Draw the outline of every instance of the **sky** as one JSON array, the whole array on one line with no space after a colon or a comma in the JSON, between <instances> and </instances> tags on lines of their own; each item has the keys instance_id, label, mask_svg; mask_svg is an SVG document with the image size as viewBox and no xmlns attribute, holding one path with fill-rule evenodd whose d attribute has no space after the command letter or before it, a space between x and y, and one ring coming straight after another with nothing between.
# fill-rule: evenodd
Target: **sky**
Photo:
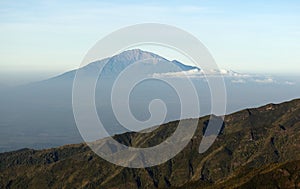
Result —
<instances>
[{"instance_id":1,"label":"sky","mask_svg":"<svg viewBox=\"0 0 300 189\"><path fill-rule=\"evenodd\" d=\"M30 1L1 0L0 5L0 80L5 82L21 80L23 81L43 79L78 67L87 51L100 39L118 29L128 26L141 23L161 23L175 26L184 30L197 37L210 51L220 68L229 69L240 72L281 74L300 74L300 1L296 0L283 0L264 1L256 0L248 1L228 0L168 1L154 1L148 2L136 1L58 0ZM176 55L165 54L171 59L177 59ZM162 50L160 55L165 56Z\"/></svg>"}]
</instances>

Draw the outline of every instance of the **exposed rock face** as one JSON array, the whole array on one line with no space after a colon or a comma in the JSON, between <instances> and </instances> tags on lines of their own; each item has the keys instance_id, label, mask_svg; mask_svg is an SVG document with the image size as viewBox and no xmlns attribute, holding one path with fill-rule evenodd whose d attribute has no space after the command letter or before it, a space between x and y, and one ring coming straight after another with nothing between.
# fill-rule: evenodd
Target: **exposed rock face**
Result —
<instances>
[{"instance_id":1,"label":"exposed rock face","mask_svg":"<svg viewBox=\"0 0 300 189\"><path fill-rule=\"evenodd\" d=\"M223 130L212 147L203 154L198 154L198 148L209 117L199 118L199 125L194 137L182 152L172 159L161 165L143 169L132 169L115 166L98 157L85 144L69 145L57 148L38 151L29 149L0 154L0 188L293 188L300 187L300 100L296 100L276 105L274 104L254 109L245 110L226 116ZM177 122L171 122L161 126L150 133L125 133L114 137L124 144L131 146L146 147L158 144L172 134L176 128Z\"/></svg>"}]
</instances>

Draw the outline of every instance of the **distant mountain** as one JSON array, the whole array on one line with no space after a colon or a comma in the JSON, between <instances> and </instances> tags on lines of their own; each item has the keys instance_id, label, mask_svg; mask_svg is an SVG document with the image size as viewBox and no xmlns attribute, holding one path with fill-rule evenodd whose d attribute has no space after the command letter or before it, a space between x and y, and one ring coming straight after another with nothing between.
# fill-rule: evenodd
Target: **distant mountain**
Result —
<instances>
[{"instance_id":1,"label":"distant mountain","mask_svg":"<svg viewBox=\"0 0 300 189\"><path fill-rule=\"evenodd\" d=\"M69 143L76 143L83 142L76 127L72 109L72 92L73 82L75 75L78 70L73 70L51 78L26 85L16 87L4 92L0 91L0 152L18 149L23 147L42 148L52 147ZM98 109L110 134L115 134L127 131L120 126L108 104L110 101L110 93L112 84L116 78L127 66L131 66L131 72L128 77L140 74L143 76L150 76L155 73L171 72L183 70L200 69L195 67L186 65L174 60L170 61L160 56L150 52L135 49L129 50L105 59L93 62L79 69L80 73L84 76L83 79L88 79L92 77L98 77L100 68L104 66L103 71L100 76L101 79L97 86L96 95ZM145 84L146 86L138 87L138 91L132 101L133 112L140 115L141 120L148 116L148 109L144 109L146 100L142 102L140 97L147 99L161 97L166 103L171 105L171 112L168 116L167 120L173 120L178 119L178 113L171 113L180 110L176 102L177 98L176 94L172 94L170 87L152 81Z\"/></svg>"},{"instance_id":2,"label":"distant mountain","mask_svg":"<svg viewBox=\"0 0 300 189\"><path fill-rule=\"evenodd\" d=\"M200 118L198 127L194 136L185 149L172 159L161 165L143 169L130 169L116 166L98 157L85 144L71 145L41 151L26 149L0 154L0 188L101 188L105 189L150 188L182 188L189 189L212 188L294 188L300 187L300 99L280 104L270 104L257 108L243 110L225 117L224 128L211 148L203 154L198 154L198 148L208 121L208 116ZM174 121L160 126L151 133L126 133L114 136L119 142L129 146L142 147L153 146L162 142L173 133L178 122Z\"/></svg>"},{"instance_id":3,"label":"distant mountain","mask_svg":"<svg viewBox=\"0 0 300 189\"><path fill-rule=\"evenodd\" d=\"M57 80L61 80L59 81L73 79L75 75L78 70L83 72L86 77L94 76L99 74L100 69L105 65L101 73L102 77L107 78L113 78L120 74L125 68L137 62L138 66L135 71L135 74L141 73L146 74L162 73L182 71L186 71L196 69L200 70L200 68L193 66L186 65L176 60L170 61L156 54L138 49L134 49L132 50L128 50L116 55L109 58L105 58L105 59L93 62L77 70L73 70L53 78L50 78L50 81Z\"/></svg>"},{"instance_id":4,"label":"distant mountain","mask_svg":"<svg viewBox=\"0 0 300 189\"><path fill-rule=\"evenodd\" d=\"M0 152L15 150L26 147L38 149L60 146L66 144L83 142L75 123L72 107L72 92L73 80L77 70L73 70L46 80L16 87L7 87L0 91ZM139 120L147 120L151 116L149 112L149 103L154 99L160 99L166 104L167 110L167 114L164 122L181 119L181 113L180 100L174 89L166 84L158 81L162 77L173 78L179 88L185 88L180 79L189 76L198 94L201 111L199 116L207 115L211 113L211 100L210 88L207 83L201 69L196 67L185 65L175 60L170 61L158 55L148 52L136 49L123 52L109 58L93 62L79 69L84 78L90 78L98 75L99 69L105 64L103 71L97 84L95 97L97 109L100 118L110 135L121 133L128 131L117 120L110 106L111 97L110 94L112 83L116 77L127 65L132 69L126 78L139 75L146 76L158 76L158 79L149 80L141 83L135 87L131 94L130 101L130 107L133 115ZM276 78L254 77L232 71L220 70L211 70L212 76L217 75L223 75L226 86L227 96L227 112L232 112L246 108L273 102L280 102L296 98L299 98L299 93L300 89L299 80L295 80L286 78ZM194 116L185 115L185 118L194 117ZM189 103L194 104L195 102L191 99ZM183 95L190 96L188 92ZM123 99L122 94L119 99Z\"/></svg>"}]
</instances>

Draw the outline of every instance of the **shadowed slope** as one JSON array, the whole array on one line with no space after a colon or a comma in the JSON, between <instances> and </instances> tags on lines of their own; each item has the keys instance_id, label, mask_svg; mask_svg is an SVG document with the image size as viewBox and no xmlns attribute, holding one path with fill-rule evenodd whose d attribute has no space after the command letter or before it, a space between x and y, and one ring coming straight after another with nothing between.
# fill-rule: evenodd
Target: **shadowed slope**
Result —
<instances>
[{"instance_id":1,"label":"shadowed slope","mask_svg":"<svg viewBox=\"0 0 300 189\"><path fill-rule=\"evenodd\" d=\"M208 118L207 116L199 119L199 125L194 137L182 152L172 159L161 165L143 169L131 169L116 166L98 157L84 144L70 145L57 148L38 151L29 149L0 154L0 188L111 188L218 188L232 188L236 187L245 188L272 188L276 187L287 188L299 185L299 167L300 153L300 100L295 100L277 105L271 104L258 108L245 110L226 116L225 121L225 126L217 140L211 148L203 154L198 154L198 149ZM143 147L152 146L158 144L171 134L176 129L177 121L161 125L151 133L142 134L138 133L125 133L114 137L125 145Z\"/></svg>"}]
</instances>

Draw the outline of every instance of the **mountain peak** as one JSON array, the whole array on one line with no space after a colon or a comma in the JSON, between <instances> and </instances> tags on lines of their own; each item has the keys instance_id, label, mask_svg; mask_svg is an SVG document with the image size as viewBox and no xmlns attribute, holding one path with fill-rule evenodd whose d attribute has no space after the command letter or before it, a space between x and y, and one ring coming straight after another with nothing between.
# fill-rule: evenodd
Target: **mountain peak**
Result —
<instances>
[{"instance_id":1,"label":"mountain peak","mask_svg":"<svg viewBox=\"0 0 300 189\"><path fill-rule=\"evenodd\" d=\"M153 59L162 59L166 60L166 59L158 55L151 52L140 50L142 49L130 49L132 50L128 50L121 52L122 53L116 55L110 58L113 59L117 59L122 58L122 60L126 59L127 60L132 60L136 61L136 60Z\"/></svg>"},{"instance_id":2,"label":"mountain peak","mask_svg":"<svg viewBox=\"0 0 300 189\"><path fill-rule=\"evenodd\" d=\"M94 62L83 67L83 69L86 73L87 76L91 76L93 74L98 74L100 68L105 64L102 72L102 76L106 78L116 77L120 73L128 66L135 63L140 63L135 69L137 74L143 74L150 75L156 73L162 73L175 72L180 70L187 71L192 69L196 69L197 67L185 65L180 62L175 60L171 61L167 60L167 59L156 54L151 52L140 50L142 49L130 49L132 50L127 50L108 58Z\"/></svg>"}]
</instances>

